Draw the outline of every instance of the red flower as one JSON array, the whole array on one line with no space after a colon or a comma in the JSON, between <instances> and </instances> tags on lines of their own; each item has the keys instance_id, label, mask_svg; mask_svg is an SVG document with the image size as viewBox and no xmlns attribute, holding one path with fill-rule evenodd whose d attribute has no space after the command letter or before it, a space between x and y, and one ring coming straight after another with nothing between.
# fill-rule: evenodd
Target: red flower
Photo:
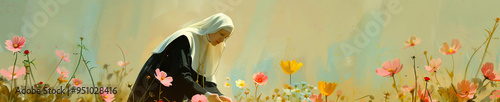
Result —
<instances>
[{"instance_id":1,"label":"red flower","mask_svg":"<svg viewBox=\"0 0 500 102\"><path fill-rule=\"evenodd\" d=\"M428 77L423 78L426 80L424 81L429 81L431 79Z\"/></svg>"},{"instance_id":2,"label":"red flower","mask_svg":"<svg viewBox=\"0 0 500 102\"><path fill-rule=\"evenodd\" d=\"M43 84L42 80L41 82L40 80L39 84Z\"/></svg>"},{"instance_id":3,"label":"red flower","mask_svg":"<svg viewBox=\"0 0 500 102\"><path fill-rule=\"evenodd\" d=\"M29 54L30 53L29 50L25 50L24 53L25 54Z\"/></svg>"},{"instance_id":4,"label":"red flower","mask_svg":"<svg viewBox=\"0 0 500 102\"><path fill-rule=\"evenodd\" d=\"M267 77L264 73L260 72L258 73L253 74L253 79L255 83L261 85L265 85L266 84L268 80L268 75Z\"/></svg>"}]
</instances>

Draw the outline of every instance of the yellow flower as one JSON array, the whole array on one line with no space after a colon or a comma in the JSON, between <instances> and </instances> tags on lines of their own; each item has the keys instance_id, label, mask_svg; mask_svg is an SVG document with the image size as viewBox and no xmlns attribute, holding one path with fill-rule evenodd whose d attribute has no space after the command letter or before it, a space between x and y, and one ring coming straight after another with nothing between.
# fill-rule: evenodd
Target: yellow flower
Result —
<instances>
[{"instance_id":1,"label":"yellow flower","mask_svg":"<svg viewBox=\"0 0 500 102\"><path fill-rule=\"evenodd\" d=\"M225 87L230 87L231 84L227 82L225 82Z\"/></svg>"},{"instance_id":2,"label":"yellow flower","mask_svg":"<svg viewBox=\"0 0 500 102\"><path fill-rule=\"evenodd\" d=\"M240 79L236 80L238 81L235 81L237 87L241 88L246 87L247 84L245 83L246 82Z\"/></svg>"},{"instance_id":3,"label":"yellow flower","mask_svg":"<svg viewBox=\"0 0 500 102\"><path fill-rule=\"evenodd\" d=\"M282 60L281 63L281 67L282 69L285 73L290 75L294 73L298 70L300 69L303 64L301 63L297 63L297 61L295 60L291 61L293 62L287 61L286 62Z\"/></svg>"},{"instance_id":4,"label":"yellow flower","mask_svg":"<svg viewBox=\"0 0 500 102\"><path fill-rule=\"evenodd\" d=\"M337 86L337 84L332 82L333 83L328 83L325 81L326 82L320 81L319 80L318 87L319 91L320 89L321 94L324 94L322 95L327 96L332 95Z\"/></svg>"}]
</instances>

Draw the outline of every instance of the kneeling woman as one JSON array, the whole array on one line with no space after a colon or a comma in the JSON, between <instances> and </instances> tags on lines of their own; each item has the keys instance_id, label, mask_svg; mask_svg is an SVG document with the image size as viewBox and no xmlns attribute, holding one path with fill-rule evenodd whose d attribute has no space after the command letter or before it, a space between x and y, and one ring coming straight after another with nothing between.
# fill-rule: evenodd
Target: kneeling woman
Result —
<instances>
[{"instance_id":1,"label":"kneeling woman","mask_svg":"<svg viewBox=\"0 0 500 102\"><path fill-rule=\"evenodd\" d=\"M218 13L207 18L201 21L179 30L174 33L167 38L154 50L152 55L144 65L135 82L132 91L129 96L128 101L152 102L152 101L160 99L166 102L167 100L171 102L177 101L178 102L188 99L197 94L205 95L210 102L231 101L229 97L223 95L217 88L215 77L215 73L225 46L224 42L231 34L234 28L231 18L224 14ZM162 71L166 72L168 76L163 77L156 74ZM165 80L166 84L165 85L159 80ZM161 90L161 94L157 93ZM160 78L155 78L156 75Z\"/></svg>"}]
</instances>

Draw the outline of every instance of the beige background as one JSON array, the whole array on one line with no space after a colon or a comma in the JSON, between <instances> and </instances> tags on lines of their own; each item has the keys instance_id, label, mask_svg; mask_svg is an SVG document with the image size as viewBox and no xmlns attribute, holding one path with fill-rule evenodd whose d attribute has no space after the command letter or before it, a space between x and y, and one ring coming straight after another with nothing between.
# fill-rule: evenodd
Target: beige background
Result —
<instances>
[{"instance_id":1,"label":"beige background","mask_svg":"<svg viewBox=\"0 0 500 102\"><path fill-rule=\"evenodd\" d=\"M492 0L473 1L469 0L399 0L395 1L387 0L219 0L70 0L63 1L52 0L57 7L49 6L50 11L40 5L38 0L0 0L0 42L10 39L15 35L28 37L27 43L23 50L28 49L33 51L31 57L36 59L37 68L35 73L36 79L45 81L48 74L56 65L59 60L55 54L55 50L64 50L70 53L76 53L80 50L76 46L79 42L79 37L84 37L84 43L90 50L83 53L91 61L90 66L99 67L91 72L101 80L104 70L100 69L104 63L111 64L110 70L121 69L115 64L123 58L117 45L122 46L126 59L132 63L127 68L134 68L125 79L125 83L133 83L144 62L148 59L155 47L168 36L186 24L197 21L216 13L223 12L231 17L235 26L234 34L226 42L227 46L222 59L221 65L216 76L219 84L219 88L225 95L232 96L237 90L234 81L238 79L246 80L251 90L253 86L251 74L258 72L265 72L269 77L269 82L258 90L265 90L263 95L270 96L273 88L282 88L282 84L289 83L288 76L282 71L278 63L282 60L297 60L305 64L293 77L294 84L303 81L317 87L317 81L339 82L337 89L341 89L350 101L369 94L374 95L377 101L383 98L382 92L391 92L394 100L396 94L391 86L392 79L379 76L375 73L375 68L380 68L382 63L398 57L405 66L398 76L402 79L397 80L398 86L410 84L413 79L413 64L410 56L416 54L412 48L402 49L406 40L413 34L422 38L422 43L416 46L417 56L418 76L431 76L423 67L426 63L422 52L427 51L435 58L443 58L443 65L438 73L439 82L450 85L450 80L445 73L445 69L451 69L452 65L451 56L442 55L439 50L443 42L451 42L451 39L459 39L462 43L462 48L454 55L455 61L456 76L454 81L455 85L463 76L466 63L473 52L473 48L477 48L484 41L486 33L483 29L491 29L495 18L500 16L500 1ZM373 36L368 36L369 42L366 46L361 47L354 45L354 39L361 35L358 31L365 31L365 26L372 22L380 23L373 16L373 12L392 15L384 19L386 26L380 28L381 32ZM12 65L15 57L1 43L0 48L0 68L5 69ZM491 43L485 58L485 62L493 62L497 68L499 53L498 40L494 39ZM480 50L473 60L467 76L471 78L476 72L484 50ZM79 56L71 54L71 62L62 62L61 65L73 71ZM78 70L76 76L84 79L84 85L91 85L87 70ZM34 21L47 21L35 24L36 32L26 33L23 27ZM358 50L350 56L345 55L351 51L342 51L343 44L355 46ZM231 88L223 87L226 77L230 77ZM54 16L47 15L47 11L54 14ZM49 83L56 82L54 77ZM124 90L123 94L128 94L128 90ZM432 96L440 97L436 92ZM391 11L395 6L398 11ZM44 13L47 18L40 18ZM25 58L20 56L18 62ZM497 32L493 37L499 37ZM312 92L318 94L317 89Z\"/></svg>"}]
</instances>

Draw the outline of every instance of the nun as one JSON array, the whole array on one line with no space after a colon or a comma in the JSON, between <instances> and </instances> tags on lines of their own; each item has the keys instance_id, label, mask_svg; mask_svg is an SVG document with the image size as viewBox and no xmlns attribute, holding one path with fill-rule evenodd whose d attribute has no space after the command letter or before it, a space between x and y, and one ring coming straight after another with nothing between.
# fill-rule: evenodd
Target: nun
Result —
<instances>
[{"instance_id":1,"label":"nun","mask_svg":"<svg viewBox=\"0 0 500 102\"><path fill-rule=\"evenodd\" d=\"M177 31L168 37L153 51L151 56L145 63L135 81L128 99L129 102L150 102L161 100L165 102L182 102L190 99L195 95L205 95L209 102L231 102L231 98L225 96L218 90L216 82L215 74L220 61L221 56L225 47L225 42L232 34L234 26L230 17L222 13L217 13L201 21L188 26ZM170 85L165 85L156 77L158 72L165 72Z\"/></svg>"}]
</instances>

